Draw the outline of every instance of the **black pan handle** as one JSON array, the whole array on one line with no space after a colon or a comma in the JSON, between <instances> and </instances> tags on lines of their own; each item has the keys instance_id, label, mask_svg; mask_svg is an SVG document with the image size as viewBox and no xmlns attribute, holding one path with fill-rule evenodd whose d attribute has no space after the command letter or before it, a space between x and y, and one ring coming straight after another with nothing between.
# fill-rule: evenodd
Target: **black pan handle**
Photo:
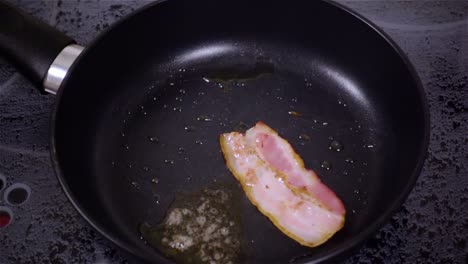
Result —
<instances>
[{"instance_id":1,"label":"black pan handle","mask_svg":"<svg viewBox=\"0 0 468 264\"><path fill-rule=\"evenodd\" d=\"M0 56L4 58L11 63L41 91L44 93L43 81L52 63L60 52L68 45L75 43L75 41L61 32L41 21L0 0Z\"/></svg>"}]
</instances>

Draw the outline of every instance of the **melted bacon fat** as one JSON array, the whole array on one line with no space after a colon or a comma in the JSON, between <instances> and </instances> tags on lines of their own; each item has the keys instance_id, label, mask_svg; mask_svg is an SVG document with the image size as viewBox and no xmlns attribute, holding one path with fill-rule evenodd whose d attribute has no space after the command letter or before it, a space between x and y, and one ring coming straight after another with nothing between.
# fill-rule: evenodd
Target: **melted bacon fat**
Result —
<instances>
[{"instance_id":1,"label":"melted bacon fat","mask_svg":"<svg viewBox=\"0 0 468 264\"><path fill-rule=\"evenodd\" d=\"M345 219L345 209L340 199L324 184L320 180L314 172L305 168L302 160L295 152L289 143L278 135L275 131L263 123L259 122L244 134L236 132L221 134L220 139L221 147L228 167L235 177L241 184L249 200L285 234L305 246L314 247L325 242L343 227Z\"/></svg>"}]
</instances>

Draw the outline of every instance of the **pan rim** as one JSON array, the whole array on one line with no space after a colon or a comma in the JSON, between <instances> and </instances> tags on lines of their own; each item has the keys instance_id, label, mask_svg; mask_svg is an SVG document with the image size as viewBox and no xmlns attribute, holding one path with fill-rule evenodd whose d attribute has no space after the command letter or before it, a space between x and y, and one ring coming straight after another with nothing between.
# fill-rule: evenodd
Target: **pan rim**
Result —
<instances>
[{"instance_id":1,"label":"pan rim","mask_svg":"<svg viewBox=\"0 0 468 264\"><path fill-rule=\"evenodd\" d=\"M420 147L418 151L419 155L407 182L391 205L371 224L364 229L359 233L341 245L333 249L314 256L305 257L300 260L301 263L319 263L346 255L363 243L367 240L386 224L388 224L389 219L399 210L413 189L422 171L427 155L430 139L430 114L426 91L414 66L411 62L408 57L392 38L374 23L360 14L350 8L331 0L321 0L321 2L342 10L370 28L372 32L377 34L389 45L388 48L392 49L403 63L414 84L414 88L418 94L421 104L423 126L423 134ZM78 199L72 194L71 189L67 182L62 171L57 153L56 130L57 115L60 110L60 107L63 91L67 85L70 74L68 74L63 81L55 99L53 110L51 115L50 132L50 155L52 164L54 171L63 191L74 208L86 221L89 225L117 246L133 256L146 262L153 262L156 260L148 255L143 256L139 255L133 246L117 237L106 229L106 227L99 224L85 210ZM93 47L98 43L112 31L128 21L149 9L169 0L155 0L155 1L141 7L117 21L91 41L70 68L69 71L73 75L73 69L78 66L80 61L88 52L88 47Z\"/></svg>"}]
</instances>

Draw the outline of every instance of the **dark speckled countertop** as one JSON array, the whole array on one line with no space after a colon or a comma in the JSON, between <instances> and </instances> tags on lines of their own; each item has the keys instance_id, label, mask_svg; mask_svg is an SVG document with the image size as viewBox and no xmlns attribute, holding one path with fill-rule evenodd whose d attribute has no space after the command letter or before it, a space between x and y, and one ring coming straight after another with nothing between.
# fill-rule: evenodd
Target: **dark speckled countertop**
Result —
<instances>
[{"instance_id":1,"label":"dark speckled countertop","mask_svg":"<svg viewBox=\"0 0 468 264\"><path fill-rule=\"evenodd\" d=\"M415 66L427 93L431 112L431 141L425 166L414 189L400 210L379 232L352 255L345 263L468 263L468 1L340 1L368 18L390 35L400 46ZM30 83L6 62L0 59L0 174L5 176L8 185L20 182L28 184L32 189L31 199L23 205L11 207L15 219L7 228L0 228L0 263L133 263L126 255L88 226L72 207L61 190L52 170L48 152L49 120L53 96L40 96ZM84 46L103 30L123 16L149 2L132 0L114 1L9 0L13 4L44 20L70 35ZM5 202L1 194L0 206L4 206Z\"/></svg>"}]
</instances>

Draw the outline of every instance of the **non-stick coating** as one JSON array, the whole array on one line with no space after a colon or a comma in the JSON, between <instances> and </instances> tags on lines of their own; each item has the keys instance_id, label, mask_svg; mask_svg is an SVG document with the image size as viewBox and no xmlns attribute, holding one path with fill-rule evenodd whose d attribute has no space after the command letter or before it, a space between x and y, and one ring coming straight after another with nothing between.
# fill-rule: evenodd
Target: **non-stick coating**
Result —
<instances>
[{"instance_id":1,"label":"non-stick coating","mask_svg":"<svg viewBox=\"0 0 468 264\"><path fill-rule=\"evenodd\" d=\"M315 1L266 1L169 0L147 8L116 26L90 46L74 67L59 95L55 116L53 148L59 177L72 201L91 223L113 241L135 254L160 262L164 258L141 240L137 228L142 221L156 222L162 218L176 193L195 190L218 183L232 184L235 191L240 192L235 180L225 166L218 142L219 134L253 125L260 120L271 126L287 139L304 159L307 167L315 170L325 183L331 187L344 202L347 212L345 227L328 242L314 249L301 246L281 233L242 196L241 205L247 249L242 258L251 263L284 263L295 259L299 262L327 258L347 250L366 237L398 207L414 183L423 160L427 139L427 111L422 90L409 67L392 45L363 21L330 3ZM330 150L331 140L337 140L343 147L341 151ZM324 161L332 165L328 170L322 167ZM151 183L155 177L160 183Z\"/></svg>"}]
</instances>

